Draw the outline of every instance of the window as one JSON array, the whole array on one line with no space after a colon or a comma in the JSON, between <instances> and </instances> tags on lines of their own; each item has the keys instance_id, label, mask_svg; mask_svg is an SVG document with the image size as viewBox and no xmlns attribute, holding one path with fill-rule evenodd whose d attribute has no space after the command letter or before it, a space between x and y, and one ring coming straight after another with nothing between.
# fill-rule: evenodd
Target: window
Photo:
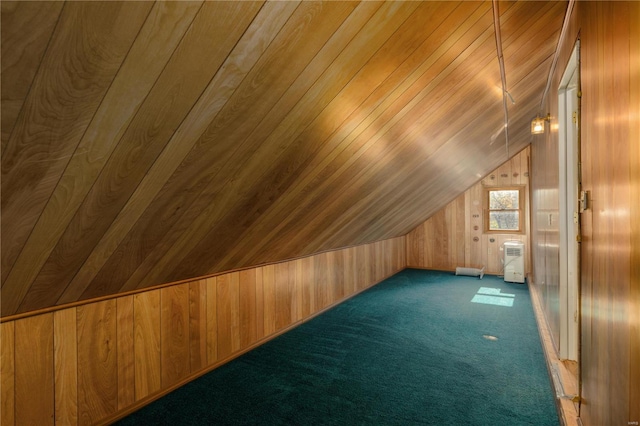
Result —
<instances>
[{"instance_id":1,"label":"window","mask_svg":"<svg viewBox=\"0 0 640 426\"><path fill-rule=\"evenodd\" d=\"M523 231L522 220L523 222L523 205L524 201L523 192L523 187L485 188L485 232L513 233Z\"/></svg>"}]
</instances>

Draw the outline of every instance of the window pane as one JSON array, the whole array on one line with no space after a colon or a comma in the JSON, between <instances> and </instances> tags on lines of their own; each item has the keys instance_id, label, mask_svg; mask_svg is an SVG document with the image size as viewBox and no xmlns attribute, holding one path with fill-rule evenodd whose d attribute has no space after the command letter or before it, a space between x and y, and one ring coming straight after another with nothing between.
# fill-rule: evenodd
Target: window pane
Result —
<instances>
[{"instance_id":1,"label":"window pane","mask_svg":"<svg viewBox=\"0 0 640 426\"><path fill-rule=\"evenodd\" d=\"M491 211L489 219L489 230L519 230L519 211Z\"/></svg>"},{"instance_id":2,"label":"window pane","mask_svg":"<svg viewBox=\"0 0 640 426\"><path fill-rule=\"evenodd\" d=\"M495 191L489 191L489 210L515 209L519 209L519 190L497 190Z\"/></svg>"}]
</instances>

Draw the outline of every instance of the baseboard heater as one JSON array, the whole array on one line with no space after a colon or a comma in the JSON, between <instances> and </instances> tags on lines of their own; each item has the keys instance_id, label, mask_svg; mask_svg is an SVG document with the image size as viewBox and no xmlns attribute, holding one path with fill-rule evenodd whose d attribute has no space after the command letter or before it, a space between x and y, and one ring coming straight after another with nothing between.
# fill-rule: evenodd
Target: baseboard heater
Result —
<instances>
[{"instance_id":1,"label":"baseboard heater","mask_svg":"<svg viewBox=\"0 0 640 426\"><path fill-rule=\"evenodd\" d=\"M482 279L484 275L484 266L480 269L476 268L460 267L456 267L456 275L471 276L479 276L480 279Z\"/></svg>"}]
</instances>

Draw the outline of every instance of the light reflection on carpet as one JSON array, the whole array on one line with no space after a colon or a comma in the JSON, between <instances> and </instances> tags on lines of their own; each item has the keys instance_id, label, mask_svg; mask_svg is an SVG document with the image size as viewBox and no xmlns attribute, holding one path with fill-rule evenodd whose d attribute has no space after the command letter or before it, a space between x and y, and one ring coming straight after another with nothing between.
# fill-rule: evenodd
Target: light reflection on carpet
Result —
<instances>
[{"instance_id":1,"label":"light reflection on carpet","mask_svg":"<svg viewBox=\"0 0 640 426\"><path fill-rule=\"evenodd\" d=\"M481 287L471 301L473 303L487 304L492 305L508 307L512 307L514 302L515 294L501 293L501 289L495 288Z\"/></svg>"}]
</instances>

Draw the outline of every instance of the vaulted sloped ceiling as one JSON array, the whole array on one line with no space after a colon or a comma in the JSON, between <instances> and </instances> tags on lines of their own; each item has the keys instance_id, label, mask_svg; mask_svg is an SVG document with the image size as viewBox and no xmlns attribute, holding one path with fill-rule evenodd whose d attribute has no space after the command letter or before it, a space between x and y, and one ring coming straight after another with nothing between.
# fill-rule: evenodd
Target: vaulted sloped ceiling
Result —
<instances>
[{"instance_id":1,"label":"vaulted sloped ceiling","mask_svg":"<svg viewBox=\"0 0 640 426\"><path fill-rule=\"evenodd\" d=\"M403 235L505 160L504 108L491 2L341 2L251 2L247 1L167 2L2 2L2 316L252 265ZM508 91L516 104L508 103L509 156L530 143L529 124L538 109L566 6L564 2L532 2L498 3Z\"/></svg>"}]
</instances>

